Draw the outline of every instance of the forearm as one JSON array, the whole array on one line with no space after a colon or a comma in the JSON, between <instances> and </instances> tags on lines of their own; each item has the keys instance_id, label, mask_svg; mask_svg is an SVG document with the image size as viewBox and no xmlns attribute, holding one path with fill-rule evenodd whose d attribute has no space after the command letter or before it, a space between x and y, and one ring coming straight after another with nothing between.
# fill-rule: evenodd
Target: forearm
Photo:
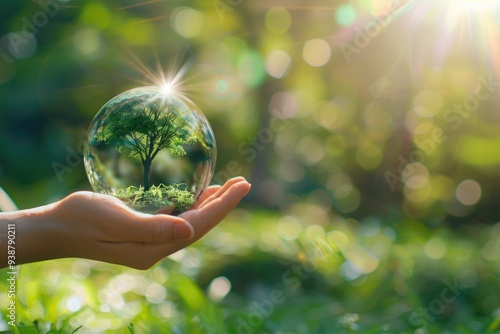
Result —
<instances>
[{"instance_id":1,"label":"forearm","mask_svg":"<svg viewBox=\"0 0 500 334\"><path fill-rule=\"evenodd\" d=\"M0 213L0 268L4 268L11 264L18 265L26 263L45 260L53 258L57 258L57 250L53 245L54 240L51 230L51 212L53 205L51 205L28 210Z\"/></svg>"}]
</instances>

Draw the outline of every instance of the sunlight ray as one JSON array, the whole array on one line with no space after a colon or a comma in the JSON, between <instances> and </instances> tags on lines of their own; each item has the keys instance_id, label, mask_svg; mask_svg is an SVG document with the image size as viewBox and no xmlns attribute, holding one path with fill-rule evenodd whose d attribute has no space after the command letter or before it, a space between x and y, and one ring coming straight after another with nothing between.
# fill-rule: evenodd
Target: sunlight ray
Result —
<instances>
[{"instance_id":1,"label":"sunlight ray","mask_svg":"<svg viewBox=\"0 0 500 334\"><path fill-rule=\"evenodd\" d=\"M130 5L125 6L117 8L116 10L126 10L131 8L142 7L140 6L145 6L156 3L166 1L164 0L149 0L151 1L147 1Z\"/></svg>"}]
</instances>

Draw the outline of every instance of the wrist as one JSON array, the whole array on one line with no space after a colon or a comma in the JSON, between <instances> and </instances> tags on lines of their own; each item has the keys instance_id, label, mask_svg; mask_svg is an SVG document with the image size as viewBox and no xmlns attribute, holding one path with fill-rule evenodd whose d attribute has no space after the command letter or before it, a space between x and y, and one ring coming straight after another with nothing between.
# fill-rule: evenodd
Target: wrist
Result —
<instances>
[{"instance_id":1,"label":"wrist","mask_svg":"<svg viewBox=\"0 0 500 334\"><path fill-rule=\"evenodd\" d=\"M17 265L54 258L54 245L52 216L53 204L28 210L3 213L0 216L1 234L6 233L10 234L11 245L15 250L15 265ZM2 253L7 254L7 244L2 248ZM2 259L1 268L7 264L2 255Z\"/></svg>"}]
</instances>

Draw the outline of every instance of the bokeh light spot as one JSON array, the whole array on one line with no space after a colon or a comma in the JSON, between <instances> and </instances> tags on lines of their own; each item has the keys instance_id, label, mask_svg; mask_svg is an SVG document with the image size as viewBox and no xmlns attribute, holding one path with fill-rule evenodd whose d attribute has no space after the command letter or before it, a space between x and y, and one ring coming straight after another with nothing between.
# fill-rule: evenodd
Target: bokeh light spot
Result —
<instances>
[{"instance_id":1,"label":"bokeh light spot","mask_svg":"<svg viewBox=\"0 0 500 334\"><path fill-rule=\"evenodd\" d=\"M404 192L407 200L408 200L414 204L422 204L427 202L431 200L432 192L432 187L430 183L425 183L422 187L420 183L424 183L420 177L416 177L415 182L420 186L417 188L412 188L405 185Z\"/></svg>"},{"instance_id":2,"label":"bokeh light spot","mask_svg":"<svg viewBox=\"0 0 500 334\"><path fill-rule=\"evenodd\" d=\"M369 252L364 248L356 244L352 244L344 253L346 257L353 266L362 274L368 274L372 272L377 268L379 264L379 260L375 256Z\"/></svg>"},{"instance_id":3,"label":"bokeh light spot","mask_svg":"<svg viewBox=\"0 0 500 334\"><path fill-rule=\"evenodd\" d=\"M337 231L332 231L327 234L328 239L341 250L346 250L349 245L349 239L345 233L339 230Z\"/></svg>"},{"instance_id":4,"label":"bokeh light spot","mask_svg":"<svg viewBox=\"0 0 500 334\"><path fill-rule=\"evenodd\" d=\"M74 312L78 311L81 307L81 301L79 297L75 296L73 296L68 299L66 303L66 306L69 311Z\"/></svg>"},{"instance_id":5,"label":"bokeh light spot","mask_svg":"<svg viewBox=\"0 0 500 334\"><path fill-rule=\"evenodd\" d=\"M491 261L495 261L499 259L500 259L500 242L495 240L491 240L483 246L480 252L481 256L487 260Z\"/></svg>"},{"instance_id":6,"label":"bokeh light spot","mask_svg":"<svg viewBox=\"0 0 500 334\"><path fill-rule=\"evenodd\" d=\"M330 60L331 54L331 48L329 44L325 41L321 39L311 39L305 43L302 54L305 61L311 66L316 67L320 67L325 65Z\"/></svg>"},{"instance_id":7,"label":"bokeh light spot","mask_svg":"<svg viewBox=\"0 0 500 334\"><path fill-rule=\"evenodd\" d=\"M265 65L267 73L271 76L278 79L283 78L287 73L290 67L291 63L291 59L290 55L286 52L281 50L275 50L267 55Z\"/></svg>"},{"instance_id":8,"label":"bokeh light spot","mask_svg":"<svg viewBox=\"0 0 500 334\"><path fill-rule=\"evenodd\" d=\"M115 309L121 309L124 307L125 303L123 296L119 293L115 291L112 291L108 289L104 289L99 291L98 296L101 301L102 302Z\"/></svg>"},{"instance_id":9,"label":"bokeh light spot","mask_svg":"<svg viewBox=\"0 0 500 334\"><path fill-rule=\"evenodd\" d=\"M440 238L436 237L435 237L426 242L424 249L425 252L428 257L435 260L440 259L445 256L447 249L445 242Z\"/></svg>"},{"instance_id":10,"label":"bokeh light spot","mask_svg":"<svg viewBox=\"0 0 500 334\"><path fill-rule=\"evenodd\" d=\"M422 188L428 184L429 178L429 172L427 168L423 165L419 163L411 163L406 165L404 169L402 174L405 179L405 185L412 189L418 189Z\"/></svg>"},{"instance_id":11,"label":"bokeh light spot","mask_svg":"<svg viewBox=\"0 0 500 334\"><path fill-rule=\"evenodd\" d=\"M305 170L304 165L295 159L285 159L280 162L280 175L285 181L290 182L297 182L303 179L305 174Z\"/></svg>"},{"instance_id":12,"label":"bokeh light spot","mask_svg":"<svg viewBox=\"0 0 500 334\"><path fill-rule=\"evenodd\" d=\"M443 97L440 93L434 90L424 90L417 95L414 99L413 106L414 104L414 111L418 113L421 117L431 117L438 113L442 107L444 102Z\"/></svg>"},{"instance_id":13,"label":"bokeh light spot","mask_svg":"<svg viewBox=\"0 0 500 334\"><path fill-rule=\"evenodd\" d=\"M285 216L279 220L277 227L277 232L283 239L288 240L294 240L298 238L302 231L302 225L300 221L296 217L292 216Z\"/></svg>"},{"instance_id":14,"label":"bokeh light spot","mask_svg":"<svg viewBox=\"0 0 500 334\"><path fill-rule=\"evenodd\" d=\"M337 210L343 213L350 213L355 211L359 207L361 200L361 196L358 190L354 186L346 184L341 186L334 190L333 195L335 198L334 204Z\"/></svg>"},{"instance_id":15,"label":"bokeh light spot","mask_svg":"<svg viewBox=\"0 0 500 334\"><path fill-rule=\"evenodd\" d=\"M219 301L223 299L230 292L231 288L231 282L225 277L221 276L214 279L213 279L208 288L208 294L211 299L215 301Z\"/></svg>"},{"instance_id":16,"label":"bokeh light spot","mask_svg":"<svg viewBox=\"0 0 500 334\"><path fill-rule=\"evenodd\" d=\"M492 237L498 239L496 240L500 241L500 222L498 223L496 223L492 228Z\"/></svg>"},{"instance_id":17,"label":"bokeh light spot","mask_svg":"<svg viewBox=\"0 0 500 334\"><path fill-rule=\"evenodd\" d=\"M324 101L319 103L316 111L313 115L317 123L323 127L328 130L339 130L346 127L351 121L354 114L350 102L346 97L342 96L336 96L330 101ZM335 135L336 134L340 135L340 131L335 131Z\"/></svg>"},{"instance_id":18,"label":"bokeh light spot","mask_svg":"<svg viewBox=\"0 0 500 334\"><path fill-rule=\"evenodd\" d=\"M218 80L216 84L216 90L220 93L224 93L228 90L229 86L226 80Z\"/></svg>"},{"instance_id":19,"label":"bokeh light spot","mask_svg":"<svg viewBox=\"0 0 500 334\"><path fill-rule=\"evenodd\" d=\"M323 226L316 224L311 224L313 225L308 226L305 231L305 235L308 240L318 240L320 237L321 239L325 238L325 230ZM319 221L315 219L313 221L317 222Z\"/></svg>"},{"instance_id":20,"label":"bokeh light spot","mask_svg":"<svg viewBox=\"0 0 500 334\"><path fill-rule=\"evenodd\" d=\"M265 24L267 29L271 32L277 34L282 34L288 31L292 23L292 19L289 12L285 9L281 7L273 7L267 11L265 18Z\"/></svg>"},{"instance_id":21,"label":"bokeh light spot","mask_svg":"<svg viewBox=\"0 0 500 334\"><path fill-rule=\"evenodd\" d=\"M465 180L460 183L457 187L455 194L458 201L462 204L466 206L471 206L475 204L479 201L481 197L482 191L481 187L478 182L468 179L470 180Z\"/></svg>"},{"instance_id":22,"label":"bokeh light spot","mask_svg":"<svg viewBox=\"0 0 500 334\"><path fill-rule=\"evenodd\" d=\"M88 27L78 30L75 34L73 40L73 44L75 49L82 54L91 54L99 49L101 45L101 41L99 31L93 28Z\"/></svg>"},{"instance_id":23,"label":"bokeh light spot","mask_svg":"<svg viewBox=\"0 0 500 334\"><path fill-rule=\"evenodd\" d=\"M167 318L173 318L175 315L176 310L175 308L175 304L174 304L170 302L163 302L165 303L160 304L158 310L159 314L164 317Z\"/></svg>"},{"instance_id":24,"label":"bokeh light spot","mask_svg":"<svg viewBox=\"0 0 500 334\"><path fill-rule=\"evenodd\" d=\"M325 151L324 146L321 142L320 139L313 135L309 135L301 139L297 146L297 153L299 153L307 165L313 165L317 163L322 160L325 156Z\"/></svg>"},{"instance_id":25,"label":"bokeh light spot","mask_svg":"<svg viewBox=\"0 0 500 334\"><path fill-rule=\"evenodd\" d=\"M156 304L158 304L162 302L166 299L167 293L166 289L161 285L156 283L150 285L146 288L145 295L145 296L149 302Z\"/></svg>"},{"instance_id":26,"label":"bokeh light spot","mask_svg":"<svg viewBox=\"0 0 500 334\"><path fill-rule=\"evenodd\" d=\"M199 11L189 7L179 7L174 10L172 14L173 19L172 20L174 29L182 36L186 38L193 38L199 36L202 32L205 26L205 18L203 13Z\"/></svg>"},{"instance_id":27,"label":"bokeh light spot","mask_svg":"<svg viewBox=\"0 0 500 334\"><path fill-rule=\"evenodd\" d=\"M345 4L343 4L339 6L335 12L335 19L338 24L343 27L348 26L352 24L356 21L357 15L356 11L353 5L349 3Z\"/></svg>"},{"instance_id":28,"label":"bokeh light spot","mask_svg":"<svg viewBox=\"0 0 500 334\"><path fill-rule=\"evenodd\" d=\"M381 162L382 158L382 151L379 145L373 142L368 142L368 141L361 144L356 151L356 161L360 167L366 170L371 170L377 168Z\"/></svg>"},{"instance_id":29,"label":"bokeh light spot","mask_svg":"<svg viewBox=\"0 0 500 334\"><path fill-rule=\"evenodd\" d=\"M353 265L351 261L347 260L341 266L341 271L343 276L345 280L350 281L352 281L358 278L362 275L362 272L357 267Z\"/></svg>"},{"instance_id":30,"label":"bokeh light spot","mask_svg":"<svg viewBox=\"0 0 500 334\"><path fill-rule=\"evenodd\" d=\"M238 62L238 75L248 86L252 87L256 87L262 83L266 76L265 67L264 62L260 54L260 53L250 50L241 57Z\"/></svg>"},{"instance_id":31,"label":"bokeh light spot","mask_svg":"<svg viewBox=\"0 0 500 334\"><path fill-rule=\"evenodd\" d=\"M297 113L298 105L298 101L295 95L289 92L286 91L282 92L277 92L273 94L270 100L268 109L271 114L278 119L287 119L293 117Z\"/></svg>"}]
</instances>

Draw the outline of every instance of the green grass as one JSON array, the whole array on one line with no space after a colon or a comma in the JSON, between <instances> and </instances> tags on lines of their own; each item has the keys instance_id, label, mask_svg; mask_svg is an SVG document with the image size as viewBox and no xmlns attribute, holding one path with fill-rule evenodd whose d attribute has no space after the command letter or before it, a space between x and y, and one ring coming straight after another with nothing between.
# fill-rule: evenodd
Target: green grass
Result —
<instances>
[{"instance_id":1,"label":"green grass","mask_svg":"<svg viewBox=\"0 0 500 334\"><path fill-rule=\"evenodd\" d=\"M334 217L328 222L319 216L313 219L307 205L291 207L284 215L262 211L235 210L223 223L199 242L162 261L151 270L143 271L81 259L67 259L26 265L21 268L17 286L17 321L20 333L161 333L431 333L500 333L500 290L497 285L500 274L500 225L478 225L459 229L431 228L416 221L404 220L392 223L373 218L358 221ZM210 285L217 278L216 282L231 282L231 290L221 299L217 293L225 292L223 284ZM0 297L0 308L4 316L8 298L2 293ZM0 289L6 289L6 279L1 275ZM5 321L0 320L0 328L5 328Z\"/></svg>"},{"instance_id":2,"label":"green grass","mask_svg":"<svg viewBox=\"0 0 500 334\"><path fill-rule=\"evenodd\" d=\"M194 203L194 194L185 189L185 185L165 185L161 184L157 186L151 186L149 190L145 191L143 187L137 187L133 186L123 189L118 189L113 195L117 197L136 210L148 213L154 213L164 207L173 206L173 213L180 213L190 208Z\"/></svg>"}]
</instances>

